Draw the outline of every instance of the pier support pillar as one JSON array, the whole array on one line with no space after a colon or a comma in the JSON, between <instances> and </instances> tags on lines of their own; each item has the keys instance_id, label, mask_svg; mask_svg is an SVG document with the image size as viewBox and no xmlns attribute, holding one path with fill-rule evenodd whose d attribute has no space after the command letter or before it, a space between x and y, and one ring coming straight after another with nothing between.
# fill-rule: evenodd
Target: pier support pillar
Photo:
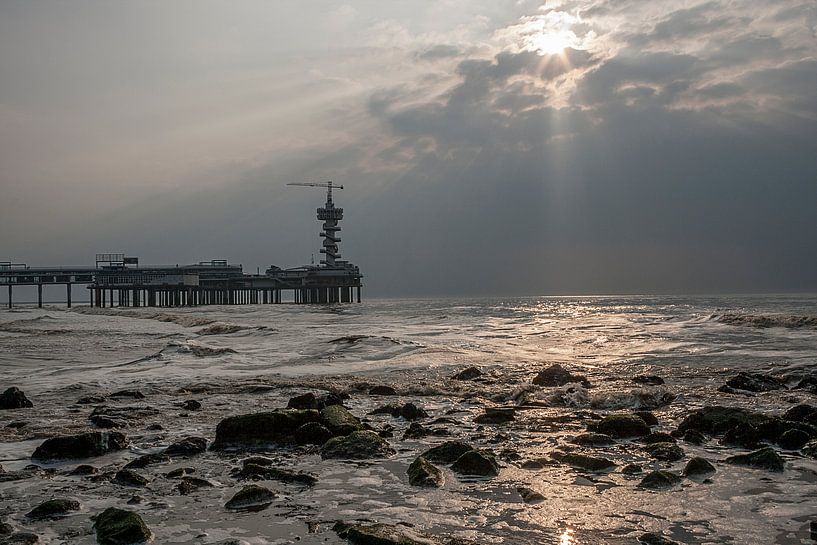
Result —
<instances>
[{"instance_id":1,"label":"pier support pillar","mask_svg":"<svg viewBox=\"0 0 817 545\"><path fill-rule=\"evenodd\" d=\"M13 287L9 283L8 288L8 307L10 310L13 306L13 296L12 298L13 292Z\"/></svg>"},{"instance_id":2,"label":"pier support pillar","mask_svg":"<svg viewBox=\"0 0 817 545\"><path fill-rule=\"evenodd\" d=\"M357 303L360 303L361 301L361 287L359 286L355 289L357 289Z\"/></svg>"},{"instance_id":3,"label":"pier support pillar","mask_svg":"<svg viewBox=\"0 0 817 545\"><path fill-rule=\"evenodd\" d=\"M72 286L69 282L66 286L66 288L67 308L71 308L72 304Z\"/></svg>"},{"instance_id":4,"label":"pier support pillar","mask_svg":"<svg viewBox=\"0 0 817 545\"><path fill-rule=\"evenodd\" d=\"M38 290L38 308L42 308L43 304L43 299L42 294L43 290L43 286L42 284L38 284L37 286Z\"/></svg>"}]
</instances>

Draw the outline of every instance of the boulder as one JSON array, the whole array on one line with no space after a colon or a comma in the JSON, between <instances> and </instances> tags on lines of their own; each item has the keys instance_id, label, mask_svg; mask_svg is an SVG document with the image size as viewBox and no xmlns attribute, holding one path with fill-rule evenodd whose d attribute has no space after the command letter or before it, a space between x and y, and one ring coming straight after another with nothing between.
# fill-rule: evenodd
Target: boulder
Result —
<instances>
[{"instance_id":1,"label":"boulder","mask_svg":"<svg viewBox=\"0 0 817 545\"><path fill-rule=\"evenodd\" d=\"M533 380L533 384L548 387L557 387L572 383L579 383L587 388L591 387L589 381L583 375L574 375L559 364L554 364L549 367L539 372Z\"/></svg>"},{"instance_id":2,"label":"boulder","mask_svg":"<svg viewBox=\"0 0 817 545\"><path fill-rule=\"evenodd\" d=\"M381 458L388 457L395 454L395 450L391 448L385 440L375 433L367 430L363 431L356 431L346 436L339 437L335 437L327 441L321 448L321 457L324 459L360 459Z\"/></svg>"},{"instance_id":3,"label":"boulder","mask_svg":"<svg viewBox=\"0 0 817 545\"><path fill-rule=\"evenodd\" d=\"M638 384L647 385L654 385L652 386L662 385L665 383L664 379L658 376L654 375L637 375L632 378L632 381Z\"/></svg>"},{"instance_id":4,"label":"boulder","mask_svg":"<svg viewBox=\"0 0 817 545\"><path fill-rule=\"evenodd\" d=\"M689 477L696 477L710 474L715 472L716 468L708 460L697 456L690 459L687 463L683 471L683 475Z\"/></svg>"},{"instance_id":5,"label":"boulder","mask_svg":"<svg viewBox=\"0 0 817 545\"><path fill-rule=\"evenodd\" d=\"M811 435L802 429L789 429L781 434L777 442L780 447L786 450L799 450L807 444L811 438Z\"/></svg>"},{"instance_id":6,"label":"boulder","mask_svg":"<svg viewBox=\"0 0 817 545\"><path fill-rule=\"evenodd\" d=\"M656 426L659 424L658 420L655 415L651 412L647 410L642 410L640 411L634 411L632 414L639 417L649 426Z\"/></svg>"},{"instance_id":7,"label":"boulder","mask_svg":"<svg viewBox=\"0 0 817 545\"><path fill-rule=\"evenodd\" d=\"M591 433L584 433L574 437L570 442L577 445L589 447L602 447L609 446L615 443L615 440L610 436L605 434L589 432Z\"/></svg>"},{"instance_id":8,"label":"boulder","mask_svg":"<svg viewBox=\"0 0 817 545\"><path fill-rule=\"evenodd\" d=\"M684 456L684 451L677 445L673 442L660 442L656 443L650 443L643 448L654 458L661 461L676 461L682 459Z\"/></svg>"},{"instance_id":9,"label":"boulder","mask_svg":"<svg viewBox=\"0 0 817 545\"><path fill-rule=\"evenodd\" d=\"M480 369L474 366L464 369L455 374L451 378L454 380L464 381L468 381L473 380L479 377L483 374Z\"/></svg>"},{"instance_id":10,"label":"boulder","mask_svg":"<svg viewBox=\"0 0 817 545\"><path fill-rule=\"evenodd\" d=\"M690 430L694 430L701 433L712 435L720 435L725 433L740 424L749 424L756 428L774 423L775 418L749 409L719 406L707 406L689 413L678 426L678 432L683 434Z\"/></svg>"},{"instance_id":11,"label":"boulder","mask_svg":"<svg viewBox=\"0 0 817 545\"><path fill-rule=\"evenodd\" d=\"M385 405L377 408L368 414L389 414L396 418L401 417L410 421L429 417L428 415L424 410L413 403L407 403L403 405L393 404Z\"/></svg>"},{"instance_id":12,"label":"boulder","mask_svg":"<svg viewBox=\"0 0 817 545\"><path fill-rule=\"evenodd\" d=\"M32 460L48 461L66 459L76 459L100 456L126 448L128 441L124 434L117 432L89 432L76 435L59 436L47 439L37 447L32 455Z\"/></svg>"},{"instance_id":13,"label":"boulder","mask_svg":"<svg viewBox=\"0 0 817 545\"><path fill-rule=\"evenodd\" d=\"M770 447L766 447L747 454L733 456L726 458L725 462L733 465L737 465L777 472L783 472L785 465L784 460L776 453L774 449Z\"/></svg>"},{"instance_id":14,"label":"boulder","mask_svg":"<svg viewBox=\"0 0 817 545\"><path fill-rule=\"evenodd\" d=\"M180 467L182 468L177 468L170 471L164 474L165 477L172 479L176 479L184 477L192 474L196 472L196 468L186 467Z\"/></svg>"},{"instance_id":15,"label":"boulder","mask_svg":"<svg viewBox=\"0 0 817 545\"><path fill-rule=\"evenodd\" d=\"M590 431L601 433L618 438L646 436L650 433L650 429L646 422L640 417L633 414L614 414L606 416L599 421L587 425Z\"/></svg>"},{"instance_id":16,"label":"boulder","mask_svg":"<svg viewBox=\"0 0 817 545\"><path fill-rule=\"evenodd\" d=\"M294 435L295 443L303 445L322 445L335 435L325 426L318 422L308 422L301 426L295 431Z\"/></svg>"},{"instance_id":17,"label":"boulder","mask_svg":"<svg viewBox=\"0 0 817 545\"><path fill-rule=\"evenodd\" d=\"M201 409L202 405L199 401L195 400L187 400L181 404L181 408L188 411L197 411Z\"/></svg>"},{"instance_id":18,"label":"boulder","mask_svg":"<svg viewBox=\"0 0 817 545\"><path fill-rule=\"evenodd\" d=\"M737 446L748 449L757 448L764 438L763 434L754 426L748 423L740 423L726 432L720 442L725 445Z\"/></svg>"},{"instance_id":19,"label":"boulder","mask_svg":"<svg viewBox=\"0 0 817 545\"><path fill-rule=\"evenodd\" d=\"M140 399L145 399L145 395L137 390L122 390L112 393L107 397L112 398L128 398L142 400Z\"/></svg>"},{"instance_id":20,"label":"boulder","mask_svg":"<svg viewBox=\"0 0 817 545\"><path fill-rule=\"evenodd\" d=\"M242 468L232 473L234 477L240 480L272 480L287 483L292 483L303 484L307 486L312 486L318 482L318 479L312 475L306 473L290 471L256 463L249 460L245 460Z\"/></svg>"},{"instance_id":21,"label":"boulder","mask_svg":"<svg viewBox=\"0 0 817 545\"><path fill-rule=\"evenodd\" d=\"M817 425L817 407L806 404L801 404L790 408L784 413L783 418L785 420L805 423L813 425Z\"/></svg>"},{"instance_id":22,"label":"boulder","mask_svg":"<svg viewBox=\"0 0 817 545\"><path fill-rule=\"evenodd\" d=\"M215 487L213 483L205 479L187 476L183 476L177 487L178 491L183 495L187 495L202 488L210 488Z\"/></svg>"},{"instance_id":23,"label":"boulder","mask_svg":"<svg viewBox=\"0 0 817 545\"><path fill-rule=\"evenodd\" d=\"M131 461L124 466L125 469L141 469L151 465L168 463L172 462L172 459L164 453L154 453L152 454L145 454Z\"/></svg>"},{"instance_id":24,"label":"boulder","mask_svg":"<svg viewBox=\"0 0 817 545\"><path fill-rule=\"evenodd\" d=\"M296 441L294 435L297 429L309 422L320 422L320 412L313 410L280 409L272 411L234 416L223 419L217 426L215 439L211 447L212 450L218 450L253 448L265 448L273 444L290 444Z\"/></svg>"},{"instance_id":25,"label":"boulder","mask_svg":"<svg viewBox=\"0 0 817 545\"><path fill-rule=\"evenodd\" d=\"M2 537L0 540L0 544L5 545L33 545L39 543L39 536L29 532L12 532L7 535Z\"/></svg>"},{"instance_id":26,"label":"boulder","mask_svg":"<svg viewBox=\"0 0 817 545\"><path fill-rule=\"evenodd\" d=\"M779 380L766 374L756 373L742 372L726 381L726 386L733 389L754 392L763 392L777 390L783 388L783 383Z\"/></svg>"},{"instance_id":27,"label":"boulder","mask_svg":"<svg viewBox=\"0 0 817 545\"><path fill-rule=\"evenodd\" d=\"M112 481L114 483L122 486L137 487L146 487L149 481L144 477L131 469L124 468L116 473Z\"/></svg>"},{"instance_id":28,"label":"boulder","mask_svg":"<svg viewBox=\"0 0 817 545\"><path fill-rule=\"evenodd\" d=\"M465 475L490 476L497 476L499 473L499 467L493 453L489 451L473 449L462 454L451 466L451 470L457 473Z\"/></svg>"},{"instance_id":29,"label":"boulder","mask_svg":"<svg viewBox=\"0 0 817 545\"><path fill-rule=\"evenodd\" d=\"M0 410L8 410L26 408L32 408L33 406L32 402L26 397L24 393L16 387L8 387L0 396Z\"/></svg>"},{"instance_id":30,"label":"boulder","mask_svg":"<svg viewBox=\"0 0 817 545\"><path fill-rule=\"evenodd\" d=\"M443 476L440 470L420 455L412 462L407 471L409 484L413 486L428 487L440 487L443 483Z\"/></svg>"},{"instance_id":31,"label":"boulder","mask_svg":"<svg viewBox=\"0 0 817 545\"><path fill-rule=\"evenodd\" d=\"M528 504L535 504L544 502L546 498L540 493L530 488L524 487L517 487L517 491L520 495L523 501Z\"/></svg>"},{"instance_id":32,"label":"boulder","mask_svg":"<svg viewBox=\"0 0 817 545\"><path fill-rule=\"evenodd\" d=\"M663 470L655 470L657 471L652 471L645 476L637 486L641 488L652 489L663 489L670 488L678 484L682 481L682 477L676 473Z\"/></svg>"},{"instance_id":33,"label":"boulder","mask_svg":"<svg viewBox=\"0 0 817 545\"><path fill-rule=\"evenodd\" d=\"M638 539L639 543L645 545L680 545L676 542L668 539L657 533L652 532L648 532L641 535Z\"/></svg>"},{"instance_id":34,"label":"boulder","mask_svg":"<svg viewBox=\"0 0 817 545\"><path fill-rule=\"evenodd\" d=\"M105 402L105 398L101 396L96 396L92 395L90 396L85 396L78 399L76 403L81 405L88 404L100 404Z\"/></svg>"},{"instance_id":35,"label":"boulder","mask_svg":"<svg viewBox=\"0 0 817 545\"><path fill-rule=\"evenodd\" d=\"M486 407L484 410L484 414L477 416L474 420L475 423L480 424L501 424L513 421L515 420L515 408L496 408Z\"/></svg>"},{"instance_id":36,"label":"boulder","mask_svg":"<svg viewBox=\"0 0 817 545\"><path fill-rule=\"evenodd\" d=\"M340 395L332 393L328 393L318 396L310 392L291 398L288 402L287 408L294 409L310 409L319 410L332 405L341 405L343 400Z\"/></svg>"},{"instance_id":37,"label":"boulder","mask_svg":"<svg viewBox=\"0 0 817 545\"><path fill-rule=\"evenodd\" d=\"M425 459L431 462L438 463L450 464L454 462L466 452L474 450L472 446L466 443L455 441L448 441L442 444L425 451L420 455Z\"/></svg>"},{"instance_id":38,"label":"boulder","mask_svg":"<svg viewBox=\"0 0 817 545\"><path fill-rule=\"evenodd\" d=\"M642 466L638 464L631 463L622 467L621 473L630 475L639 474L643 472Z\"/></svg>"},{"instance_id":39,"label":"boulder","mask_svg":"<svg viewBox=\"0 0 817 545\"><path fill-rule=\"evenodd\" d=\"M226 509L239 510L255 511L264 509L270 505L277 495L267 488L256 485L249 485L244 487L233 496L225 505Z\"/></svg>"},{"instance_id":40,"label":"boulder","mask_svg":"<svg viewBox=\"0 0 817 545\"><path fill-rule=\"evenodd\" d=\"M812 440L807 443L802 449L802 453L807 456L817 459L817 440Z\"/></svg>"},{"instance_id":41,"label":"boulder","mask_svg":"<svg viewBox=\"0 0 817 545\"><path fill-rule=\"evenodd\" d=\"M61 518L67 516L71 513L80 509L80 504L78 501L65 499L52 499L42 503L27 513L26 517L33 520L45 520Z\"/></svg>"},{"instance_id":42,"label":"boulder","mask_svg":"<svg viewBox=\"0 0 817 545\"><path fill-rule=\"evenodd\" d=\"M396 396L397 392L394 387L383 385L378 385L369 389L369 395L388 396Z\"/></svg>"},{"instance_id":43,"label":"boulder","mask_svg":"<svg viewBox=\"0 0 817 545\"><path fill-rule=\"evenodd\" d=\"M583 469L589 471L602 471L607 470L616 466L614 462L605 458L591 456L575 453L567 453L556 451L550 454L553 459L576 468Z\"/></svg>"},{"instance_id":44,"label":"boulder","mask_svg":"<svg viewBox=\"0 0 817 545\"><path fill-rule=\"evenodd\" d=\"M168 456L190 456L203 453L207 448L207 440L202 437L186 437L173 443L164 450L164 454Z\"/></svg>"},{"instance_id":45,"label":"boulder","mask_svg":"<svg viewBox=\"0 0 817 545\"><path fill-rule=\"evenodd\" d=\"M360 420L345 408L339 405L331 405L324 408L320 411L321 423L335 435L347 435L355 431L363 430Z\"/></svg>"},{"instance_id":46,"label":"boulder","mask_svg":"<svg viewBox=\"0 0 817 545\"><path fill-rule=\"evenodd\" d=\"M450 541L441 541L434 537L420 533L413 529L405 526L397 526L382 524L353 524L338 522L332 527L338 536L355 545L440 545L444 543L450 543Z\"/></svg>"},{"instance_id":47,"label":"boulder","mask_svg":"<svg viewBox=\"0 0 817 545\"><path fill-rule=\"evenodd\" d=\"M86 464L82 464L77 466L69 472L69 475L76 476L84 476L96 474L98 472L97 468L91 465Z\"/></svg>"},{"instance_id":48,"label":"boulder","mask_svg":"<svg viewBox=\"0 0 817 545\"><path fill-rule=\"evenodd\" d=\"M98 515L94 524L98 543L102 545L127 545L150 541L152 534L142 519L137 513L110 507Z\"/></svg>"},{"instance_id":49,"label":"boulder","mask_svg":"<svg viewBox=\"0 0 817 545\"><path fill-rule=\"evenodd\" d=\"M429 436L443 436L450 435L450 432L444 428L428 428L417 422L412 422L404 433L403 440L410 439L417 439Z\"/></svg>"}]
</instances>

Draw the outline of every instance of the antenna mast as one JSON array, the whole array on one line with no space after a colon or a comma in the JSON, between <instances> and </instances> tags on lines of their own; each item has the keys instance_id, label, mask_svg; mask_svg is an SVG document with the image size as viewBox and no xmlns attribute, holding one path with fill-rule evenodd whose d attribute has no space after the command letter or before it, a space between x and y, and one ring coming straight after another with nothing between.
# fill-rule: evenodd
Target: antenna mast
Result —
<instances>
[{"instance_id":1,"label":"antenna mast","mask_svg":"<svg viewBox=\"0 0 817 545\"><path fill-rule=\"evenodd\" d=\"M343 218L343 209L335 207L333 202L332 193L333 189L343 189L343 185L334 185L332 181L328 181L324 183L298 182L288 183L287 185L293 186L318 187L327 189L327 199L324 207L317 209L317 216L318 220L323 221L322 230L319 235L323 238L322 247L319 252L325 254L326 258L320 260L320 264L332 269L337 266L337 259L341 257L339 250L338 243L342 241L336 234L342 229L338 226L338 222Z\"/></svg>"}]
</instances>

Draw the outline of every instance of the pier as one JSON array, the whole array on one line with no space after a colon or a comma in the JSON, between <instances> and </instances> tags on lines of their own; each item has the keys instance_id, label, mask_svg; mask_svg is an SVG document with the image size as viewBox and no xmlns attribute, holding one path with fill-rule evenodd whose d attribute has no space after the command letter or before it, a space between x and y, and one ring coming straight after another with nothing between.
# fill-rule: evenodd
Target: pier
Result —
<instances>
[{"instance_id":1,"label":"pier","mask_svg":"<svg viewBox=\"0 0 817 545\"><path fill-rule=\"evenodd\" d=\"M8 308L14 307L14 287L36 286L38 307L43 307L43 286L65 286L65 304L71 308L73 287L80 286L88 290L88 301L92 307L168 307L214 305L245 305L290 303L303 304L360 303L361 299L362 276L358 267L347 261L341 260L339 250L338 223L343 217L343 209L333 206L332 189L343 189L328 182L324 184L289 184L327 188L327 203L317 210L317 218L324 223L320 235L323 239L321 251L325 256L318 265L309 265L287 269L271 266L262 274L246 274L241 265L230 264L225 260L211 260L189 265L155 266L140 266L138 258L119 253L96 255L95 265L86 267L33 267L8 261L0 263L0 286L7 288Z\"/></svg>"}]
</instances>

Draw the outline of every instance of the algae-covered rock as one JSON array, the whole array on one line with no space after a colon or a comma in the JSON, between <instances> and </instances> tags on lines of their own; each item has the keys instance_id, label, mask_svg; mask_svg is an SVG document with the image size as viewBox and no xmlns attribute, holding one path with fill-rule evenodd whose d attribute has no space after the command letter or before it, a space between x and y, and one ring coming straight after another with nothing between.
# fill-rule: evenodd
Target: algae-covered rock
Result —
<instances>
[{"instance_id":1,"label":"algae-covered rock","mask_svg":"<svg viewBox=\"0 0 817 545\"><path fill-rule=\"evenodd\" d=\"M450 464L454 462L466 452L473 450L472 446L466 443L458 441L449 441L427 450L420 455L429 462Z\"/></svg>"},{"instance_id":2,"label":"algae-covered rock","mask_svg":"<svg viewBox=\"0 0 817 545\"><path fill-rule=\"evenodd\" d=\"M737 465L777 472L783 472L785 465L784 460L776 453L774 449L770 447L766 447L747 454L733 456L726 458L725 462L733 465Z\"/></svg>"},{"instance_id":3,"label":"algae-covered rock","mask_svg":"<svg viewBox=\"0 0 817 545\"><path fill-rule=\"evenodd\" d=\"M142 487L147 486L148 482L146 478L132 470L126 468L117 472L112 480L113 483L123 486L136 487Z\"/></svg>"},{"instance_id":4,"label":"algae-covered rock","mask_svg":"<svg viewBox=\"0 0 817 545\"><path fill-rule=\"evenodd\" d=\"M632 414L615 414L606 416L599 421L587 426L592 431L619 438L636 437L645 436L650 433L650 429L646 422L639 416Z\"/></svg>"},{"instance_id":5,"label":"algae-covered rock","mask_svg":"<svg viewBox=\"0 0 817 545\"><path fill-rule=\"evenodd\" d=\"M452 471L464 475L489 476L497 476L499 473L499 467L492 452L484 450L479 450L473 449L462 454L451 466Z\"/></svg>"},{"instance_id":6,"label":"algae-covered rock","mask_svg":"<svg viewBox=\"0 0 817 545\"><path fill-rule=\"evenodd\" d=\"M65 459L76 459L100 456L126 448L128 440L124 434L117 432L89 432L76 435L60 436L47 439L36 449L32 455L33 460L47 461Z\"/></svg>"},{"instance_id":7,"label":"algae-covered rock","mask_svg":"<svg viewBox=\"0 0 817 545\"><path fill-rule=\"evenodd\" d=\"M187 495L201 488L210 488L215 487L213 483L205 479L187 476L183 476L177 486L177 488L182 495Z\"/></svg>"},{"instance_id":8,"label":"algae-covered rock","mask_svg":"<svg viewBox=\"0 0 817 545\"><path fill-rule=\"evenodd\" d=\"M363 427L359 419L341 405L331 405L321 410L320 415L322 424L327 428L335 435L347 435L355 431L363 430Z\"/></svg>"},{"instance_id":9,"label":"algae-covered rock","mask_svg":"<svg viewBox=\"0 0 817 545\"><path fill-rule=\"evenodd\" d=\"M332 527L338 536L355 545L444 545L453 541L440 539L419 532L410 527L381 524L354 524L339 522Z\"/></svg>"},{"instance_id":10,"label":"algae-covered rock","mask_svg":"<svg viewBox=\"0 0 817 545\"><path fill-rule=\"evenodd\" d=\"M778 379L769 375L761 373L755 373L742 372L726 381L726 386L730 388L740 390L752 392L763 392L777 390L783 388L783 383Z\"/></svg>"},{"instance_id":11,"label":"algae-covered rock","mask_svg":"<svg viewBox=\"0 0 817 545\"><path fill-rule=\"evenodd\" d=\"M410 421L416 420L428 417L428 414L424 410L413 403L407 403L403 405L391 404L382 406L375 409L369 413L374 415L379 414L389 414L396 418L401 417Z\"/></svg>"},{"instance_id":12,"label":"algae-covered rock","mask_svg":"<svg viewBox=\"0 0 817 545\"><path fill-rule=\"evenodd\" d=\"M395 396L398 394L395 388L385 385L377 385L372 387L368 390L369 395L388 396Z\"/></svg>"},{"instance_id":13,"label":"algae-covered rock","mask_svg":"<svg viewBox=\"0 0 817 545\"><path fill-rule=\"evenodd\" d=\"M149 541L151 537L151 532L138 513L110 507L98 515L94 524L98 543L102 545L127 545Z\"/></svg>"},{"instance_id":14,"label":"algae-covered rock","mask_svg":"<svg viewBox=\"0 0 817 545\"><path fill-rule=\"evenodd\" d=\"M682 459L684 456L684 451L679 446L672 442L659 442L647 444L644 448L653 458L663 461L674 461Z\"/></svg>"},{"instance_id":15,"label":"algae-covered rock","mask_svg":"<svg viewBox=\"0 0 817 545\"><path fill-rule=\"evenodd\" d=\"M297 429L294 434L295 443L302 445L321 445L334 436L331 430L319 422L308 422Z\"/></svg>"},{"instance_id":16,"label":"algae-covered rock","mask_svg":"<svg viewBox=\"0 0 817 545\"><path fill-rule=\"evenodd\" d=\"M234 448L240 449L247 448L263 448L276 444L289 444L295 442L294 435L297 429L309 422L320 422L320 412L313 410L280 409L272 411L234 416L223 419L217 426L215 439L211 447L212 450L224 450Z\"/></svg>"},{"instance_id":17,"label":"algae-covered rock","mask_svg":"<svg viewBox=\"0 0 817 545\"><path fill-rule=\"evenodd\" d=\"M231 498L225 505L226 509L237 510L251 510L249 511L261 510L267 507L272 503L276 496L270 489L256 485L249 485L244 487Z\"/></svg>"},{"instance_id":18,"label":"algae-covered rock","mask_svg":"<svg viewBox=\"0 0 817 545\"><path fill-rule=\"evenodd\" d=\"M663 489L670 488L680 483L683 480L681 476L673 472L662 470L656 470L649 473L642 479L638 486L641 488L652 489Z\"/></svg>"},{"instance_id":19,"label":"algae-covered rock","mask_svg":"<svg viewBox=\"0 0 817 545\"><path fill-rule=\"evenodd\" d=\"M16 387L8 387L0 396L0 410L9 410L25 408L32 408L33 406L32 402L28 399L24 393Z\"/></svg>"},{"instance_id":20,"label":"algae-covered rock","mask_svg":"<svg viewBox=\"0 0 817 545\"><path fill-rule=\"evenodd\" d=\"M578 445L589 447L600 447L609 446L615 443L615 440L610 436L605 434L589 432L578 435L571 440L571 443Z\"/></svg>"},{"instance_id":21,"label":"algae-covered rock","mask_svg":"<svg viewBox=\"0 0 817 545\"><path fill-rule=\"evenodd\" d=\"M778 439L778 445L785 450L799 450L807 444L811 438L811 435L802 429L789 429L782 433Z\"/></svg>"},{"instance_id":22,"label":"algae-covered rock","mask_svg":"<svg viewBox=\"0 0 817 545\"><path fill-rule=\"evenodd\" d=\"M68 516L71 512L80 510L80 505L78 501L66 499L52 499L44 502L39 505L26 514L27 517L34 520L56 519Z\"/></svg>"},{"instance_id":23,"label":"algae-covered rock","mask_svg":"<svg viewBox=\"0 0 817 545\"><path fill-rule=\"evenodd\" d=\"M475 423L480 424L501 424L513 421L515 420L515 409L511 407L507 408L496 408L486 407L484 410L484 414L477 416L474 420Z\"/></svg>"},{"instance_id":24,"label":"algae-covered rock","mask_svg":"<svg viewBox=\"0 0 817 545\"><path fill-rule=\"evenodd\" d=\"M430 487L438 487L443 485L443 477L442 473L439 469L421 456L416 458L409 467L407 471L409 484L413 486Z\"/></svg>"},{"instance_id":25,"label":"algae-covered rock","mask_svg":"<svg viewBox=\"0 0 817 545\"><path fill-rule=\"evenodd\" d=\"M683 471L683 475L689 477L695 477L714 473L716 469L713 464L701 457L692 457L687 463Z\"/></svg>"},{"instance_id":26,"label":"algae-covered rock","mask_svg":"<svg viewBox=\"0 0 817 545\"><path fill-rule=\"evenodd\" d=\"M589 381L583 375L575 375L570 372L559 364L554 364L549 367L539 372L532 382L536 385L548 387L557 387L572 383L580 383L585 387L590 387Z\"/></svg>"},{"instance_id":27,"label":"algae-covered rock","mask_svg":"<svg viewBox=\"0 0 817 545\"><path fill-rule=\"evenodd\" d=\"M767 425L775 418L752 410L741 408L718 406L707 406L689 413L678 426L678 431L683 434L688 430L693 430L711 435L719 435L725 433L740 424L748 424L757 427Z\"/></svg>"},{"instance_id":28,"label":"algae-covered rock","mask_svg":"<svg viewBox=\"0 0 817 545\"><path fill-rule=\"evenodd\" d=\"M245 461L243 467L239 470L233 473L234 477L240 480L272 480L287 483L296 483L311 486L317 483L318 479L312 475L306 473L290 471L256 463L249 461Z\"/></svg>"},{"instance_id":29,"label":"algae-covered rock","mask_svg":"<svg viewBox=\"0 0 817 545\"><path fill-rule=\"evenodd\" d=\"M189 456L199 454L205 452L207 447L207 440L202 437L186 437L173 443L164 450L164 454L170 456Z\"/></svg>"},{"instance_id":30,"label":"algae-covered rock","mask_svg":"<svg viewBox=\"0 0 817 545\"><path fill-rule=\"evenodd\" d=\"M340 437L335 437L326 442L321 448L321 457L324 459L359 459L382 458L395 454L395 450L391 448L385 440L375 433L367 430L363 431L356 431L346 436Z\"/></svg>"},{"instance_id":31,"label":"algae-covered rock","mask_svg":"<svg viewBox=\"0 0 817 545\"><path fill-rule=\"evenodd\" d=\"M571 466L589 471L603 471L616 466L614 462L605 458L591 456L575 453L566 453L557 451L550 454L552 458L560 462Z\"/></svg>"}]
</instances>

